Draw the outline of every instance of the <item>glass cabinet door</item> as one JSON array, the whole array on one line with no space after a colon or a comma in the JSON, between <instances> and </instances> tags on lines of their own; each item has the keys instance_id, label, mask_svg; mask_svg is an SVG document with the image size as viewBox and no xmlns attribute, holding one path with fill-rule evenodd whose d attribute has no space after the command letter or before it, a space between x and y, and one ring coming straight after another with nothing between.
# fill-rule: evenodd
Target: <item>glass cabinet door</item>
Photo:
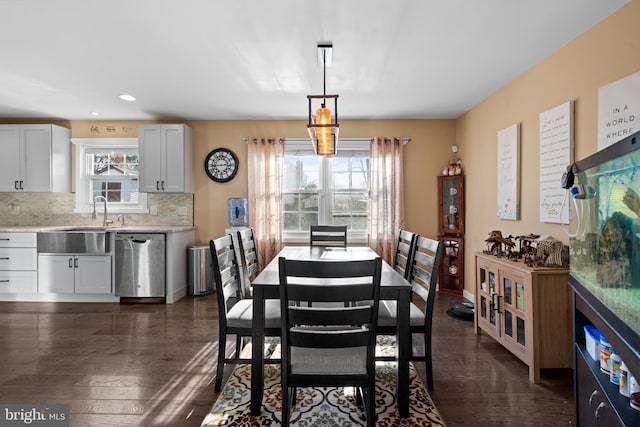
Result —
<instances>
[{"instance_id":1,"label":"glass cabinet door","mask_svg":"<svg viewBox=\"0 0 640 427\"><path fill-rule=\"evenodd\" d=\"M462 296L464 288L464 266L463 239L460 237L442 235L437 238L443 243L443 250L439 270L438 291Z\"/></svg>"},{"instance_id":2,"label":"glass cabinet door","mask_svg":"<svg viewBox=\"0 0 640 427\"><path fill-rule=\"evenodd\" d=\"M480 285L477 311L478 309L478 323L487 331L497 336L499 329L498 316L498 304L497 273L486 266L479 264L477 274L480 281Z\"/></svg>"},{"instance_id":3,"label":"glass cabinet door","mask_svg":"<svg viewBox=\"0 0 640 427\"><path fill-rule=\"evenodd\" d=\"M464 188L463 184L464 176L460 175L454 176L442 176L438 177L439 185L439 222L440 234L464 234Z\"/></svg>"},{"instance_id":4,"label":"glass cabinet door","mask_svg":"<svg viewBox=\"0 0 640 427\"><path fill-rule=\"evenodd\" d=\"M502 313L502 334L505 341L511 342L515 348L521 347L523 352L526 345L526 310L525 279L517 275L504 273L501 282L502 303L500 309Z\"/></svg>"}]
</instances>

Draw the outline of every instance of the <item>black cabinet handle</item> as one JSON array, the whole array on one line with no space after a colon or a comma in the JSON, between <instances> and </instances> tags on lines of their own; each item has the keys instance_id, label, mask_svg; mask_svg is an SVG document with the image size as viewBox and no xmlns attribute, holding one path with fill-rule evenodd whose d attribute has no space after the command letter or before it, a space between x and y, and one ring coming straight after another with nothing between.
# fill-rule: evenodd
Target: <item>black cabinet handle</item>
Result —
<instances>
[{"instance_id":1,"label":"black cabinet handle","mask_svg":"<svg viewBox=\"0 0 640 427\"><path fill-rule=\"evenodd\" d=\"M73 258L69 258L68 261L68 268L73 268L73 263L72 265Z\"/></svg>"}]
</instances>

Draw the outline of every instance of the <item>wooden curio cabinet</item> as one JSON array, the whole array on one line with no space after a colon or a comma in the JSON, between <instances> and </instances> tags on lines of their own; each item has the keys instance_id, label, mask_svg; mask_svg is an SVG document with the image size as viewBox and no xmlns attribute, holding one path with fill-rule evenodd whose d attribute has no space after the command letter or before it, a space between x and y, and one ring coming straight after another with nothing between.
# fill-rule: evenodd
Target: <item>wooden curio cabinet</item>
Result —
<instances>
[{"instance_id":1,"label":"wooden curio cabinet","mask_svg":"<svg viewBox=\"0 0 640 427\"><path fill-rule=\"evenodd\" d=\"M464 198L464 175L454 175L452 176L438 176L438 204L439 208L438 219L439 240L443 242L443 251L439 273L439 291L458 295L463 295L464 285L464 217L465 213Z\"/></svg>"}]
</instances>

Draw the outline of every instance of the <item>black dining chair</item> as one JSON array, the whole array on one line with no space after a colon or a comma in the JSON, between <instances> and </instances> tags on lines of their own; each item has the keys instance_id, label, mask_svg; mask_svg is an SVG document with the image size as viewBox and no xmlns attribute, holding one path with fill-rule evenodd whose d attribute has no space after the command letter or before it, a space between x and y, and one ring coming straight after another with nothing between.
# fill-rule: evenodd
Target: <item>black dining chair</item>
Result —
<instances>
[{"instance_id":1,"label":"black dining chair","mask_svg":"<svg viewBox=\"0 0 640 427\"><path fill-rule=\"evenodd\" d=\"M250 298L252 294L251 289L251 283L260 272L260 268L257 244L255 237L254 228L247 228L242 230L237 231L237 235L240 257L240 263L243 270L243 296L246 298Z\"/></svg>"},{"instance_id":2,"label":"black dining chair","mask_svg":"<svg viewBox=\"0 0 640 427\"><path fill-rule=\"evenodd\" d=\"M328 387L345 386L358 388L358 398L364 402L367 426L374 426L376 422L375 393L375 344L381 273L381 258L358 261L302 261L290 260L280 257L279 264L280 300L282 316L282 422L288 427L291 408L296 402L296 387ZM333 303L331 307L319 307L310 303ZM344 304L351 301L360 301L359 306ZM299 301L309 303L298 305Z\"/></svg>"},{"instance_id":3,"label":"black dining chair","mask_svg":"<svg viewBox=\"0 0 640 427\"><path fill-rule=\"evenodd\" d=\"M424 339L424 354L414 354L415 347L412 343L412 353L409 360L425 362L428 390L433 390L432 348L431 343L433 312L440 260L442 253L442 242L417 235L414 250L409 263L409 272L407 280L410 282L412 290L412 301L410 305L410 331L413 343L413 334L422 334ZM381 335L396 335L397 315L397 302L384 300L380 304L377 333ZM378 356L376 360L396 360L391 356Z\"/></svg>"},{"instance_id":4,"label":"black dining chair","mask_svg":"<svg viewBox=\"0 0 640 427\"><path fill-rule=\"evenodd\" d=\"M211 240L209 244L212 257L213 275L215 283L218 305L218 318L219 330L218 353L215 387L216 392L220 391L225 364L251 363L251 357L241 358L241 351L244 337L251 337L252 333L253 305L252 299L242 298L241 291L242 285L234 246L231 235L226 235L215 240ZM278 300L266 300L265 305L265 336L280 336L281 327L280 318L280 306ZM234 356L227 356L226 346L228 335L235 335L236 342ZM280 363L280 359L269 359L264 363Z\"/></svg>"},{"instance_id":5,"label":"black dining chair","mask_svg":"<svg viewBox=\"0 0 640 427\"><path fill-rule=\"evenodd\" d=\"M341 247L347 247L347 226L319 225L310 225L310 246Z\"/></svg>"},{"instance_id":6,"label":"black dining chair","mask_svg":"<svg viewBox=\"0 0 640 427\"><path fill-rule=\"evenodd\" d=\"M410 271L409 264L412 258L417 236L417 234L400 228L395 252L393 268L399 273L407 280Z\"/></svg>"}]
</instances>

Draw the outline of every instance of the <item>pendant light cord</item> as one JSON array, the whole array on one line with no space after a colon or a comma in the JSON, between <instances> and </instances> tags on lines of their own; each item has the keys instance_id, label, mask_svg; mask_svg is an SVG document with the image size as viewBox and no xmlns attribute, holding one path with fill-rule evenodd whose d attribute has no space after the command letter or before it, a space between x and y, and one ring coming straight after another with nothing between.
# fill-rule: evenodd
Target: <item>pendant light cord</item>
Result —
<instances>
[{"instance_id":1,"label":"pendant light cord","mask_svg":"<svg viewBox=\"0 0 640 427\"><path fill-rule=\"evenodd\" d=\"M326 48L323 48L323 95L325 98L323 98L323 102L322 103L323 107L325 107L326 100Z\"/></svg>"}]
</instances>

